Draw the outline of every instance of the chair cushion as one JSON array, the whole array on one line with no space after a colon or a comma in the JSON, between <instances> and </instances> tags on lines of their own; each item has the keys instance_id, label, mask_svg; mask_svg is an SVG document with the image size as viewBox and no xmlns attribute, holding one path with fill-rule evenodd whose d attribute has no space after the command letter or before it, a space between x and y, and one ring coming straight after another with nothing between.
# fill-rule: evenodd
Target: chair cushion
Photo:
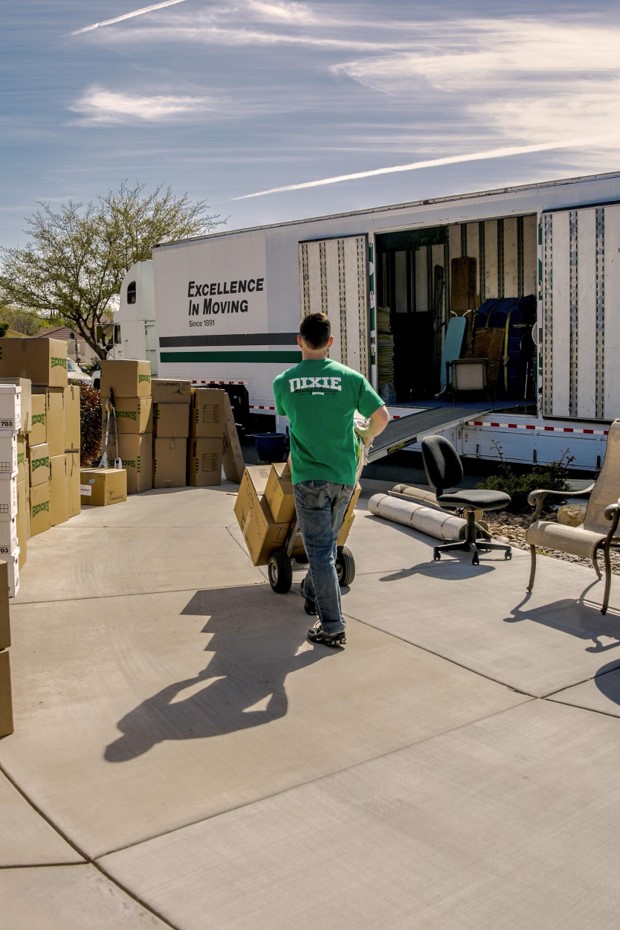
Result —
<instances>
[{"instance_id":1,"label":"chair cushion","mask_svg":"<svg viewBox=\"0 0 620 930\"><path fill-rule=\"evenodd\" d=\"M499 491L483 489L464 489L445 492L437 496L438 502L443 506L456 509L474 509L483 511L505 509L511 502L510 496L506 493Z\"/></svg>"},{"instance_id":2,"label":"chair cushion","mask_svg":"<svg viewBox=\"0 0 620 930\"><path fill-rule=\"evenodd\" d=\"M559 524L554 521L538 520L527 529L525 539L528 544L569 553L581 558L593 559L596 548L606 537L598 532L587 530L581 525L577 527Z\"/></svg>"}]
</instances>

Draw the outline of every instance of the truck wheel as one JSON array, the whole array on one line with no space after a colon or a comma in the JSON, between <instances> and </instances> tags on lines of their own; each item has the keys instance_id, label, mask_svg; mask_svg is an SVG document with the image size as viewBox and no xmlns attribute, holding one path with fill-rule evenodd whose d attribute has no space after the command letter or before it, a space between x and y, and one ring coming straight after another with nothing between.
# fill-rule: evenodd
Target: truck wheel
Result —
<instances>
[{"instance_id":1,"label":"truck wheel","mask_svg":"<svg viewBox=\"0 0 620 930\"><path fill-rule=\"evenodd\" d=\"M290 591L292 583L292 572L291 561L284 548L273 552L269 558L268 563L268 575L270 584L274 592L284 594Z\"/></svg>"},{"instance_id":2,"label":"truck wheel","mask_svg":"<svg viewBox=\"0 0 620 930\"><path fill-rule=\"evenodd\" d=\"M353 581L355 577L355 563L354 558L349 548L345 546L337 546L336 565L336 570L340 587L348 587Z\"/></svg>"}]
</instances>

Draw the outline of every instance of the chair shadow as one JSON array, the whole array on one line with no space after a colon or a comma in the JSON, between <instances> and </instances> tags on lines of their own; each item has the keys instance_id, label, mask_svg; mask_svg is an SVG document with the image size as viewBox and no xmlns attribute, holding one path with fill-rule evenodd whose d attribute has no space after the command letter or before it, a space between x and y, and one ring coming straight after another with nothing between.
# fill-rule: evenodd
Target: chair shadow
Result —
<instances>
[{"instance_id":1,"label":"chair shadow","mask_svg":"<svg viewBox=\"0 0 620 930\"><path fill-rule=\"evenodd\" d=\"M182 612L182 616L205 616L206 622L202 630L210 637L204 650L212 655L205 668L196 675L167 685L126 714L117 724L122 735L106 747L103 758L110 762L126 762L143 754L162 741L211 738L270 723L284 716L288 708L285 682L287 675L342 651L306 645L307 620L301 597L286 599L274 594L266 584L241 587L197 591ZM288 608L283 617L281 606Z\"/></svg>"},{"instance_id":2,"label":"chair shadow","mask_svg":"<svg viewBox=\"0 0 620 930\"><path fill-rule=\"evenodd\" d=\"M415 575L421 575L438 578L447 581L462 581L471 577L478 577L494 570L494 565L481 563L476 566L472 565L470 556L462 560L455 558L442 558L439 562L421 563L410 568L397 571L379 578L379 582L388 582L399 581Z\"/></svg>"},{"instance_id":3,"label":"chair shadow","mask_svg":"<svg viewBox=\"0 0 620 930\"><path fill-rule=\"evenodd\" d=\"M593 645L586 647L587 652L599 653L620 646L620 619L617 614L609 611L604 615L600 613L600 607L586 602L586 595L599 580L595 579L592 583L588 585L578 599L570 598L558 600L533 609L524 609L533 596L528 592L512 611L512 615L504 618L504 622L511 623L530 621L541 624L557 631L582 639L591 641Z\"/></svg>"}]
</instances>

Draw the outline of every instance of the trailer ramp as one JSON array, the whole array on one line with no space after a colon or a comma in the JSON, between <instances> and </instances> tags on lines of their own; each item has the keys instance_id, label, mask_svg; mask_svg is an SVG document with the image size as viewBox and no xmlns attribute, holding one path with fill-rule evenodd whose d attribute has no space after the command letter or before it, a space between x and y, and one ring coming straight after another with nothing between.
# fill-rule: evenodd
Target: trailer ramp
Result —
<instances>
[{"instance_id":1,"label":"trailer ramp","mask_svg":"<svg viewBox=\"0 0 620 930\"><path fill-rule=\"evenodd\" d=\"M488 406L477 409L470 406L461 406L443 407L422 409L405 416L391 420L385 430L375 439L368 455L368 463L372 463L400 450L410 444L420 440L425 436L457 426L471 419L479 419L492 409Z\"/></svg>"}]
</instances>

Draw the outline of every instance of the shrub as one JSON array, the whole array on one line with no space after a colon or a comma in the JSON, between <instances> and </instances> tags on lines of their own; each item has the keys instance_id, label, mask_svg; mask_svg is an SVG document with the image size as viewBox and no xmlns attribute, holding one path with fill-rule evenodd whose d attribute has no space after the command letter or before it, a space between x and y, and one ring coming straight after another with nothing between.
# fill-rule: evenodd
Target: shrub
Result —
<instances>
[{"instance_id":1,"label":"shrub","mask_svg":"<svg viewBox=\"0 0 620 930\"><path fill-rule=\"evenodd\" d=\"M509 494L511 498L511 504L505 509L518 513L529 512L531 508L527 499L530 492L537 489L545 489L563 491L570 489L567 480L569 467L574 458L566 449L563 453L560 460L545 466L535 466L524 471L518 473L511 464L504 461L501 448L498 444L494 443L501 461L497 474L489 476L479 487L491 490L499 490Z\"/></svg>"},{"instance_id":2,"label":"shrub","mask_svg":"<svg viewBox=\"0 0 620 930\"><path fill-rule=\"evenodd\" d=\"M83 467L89 467L100 458L102 453L102 411L99 391L83 384L80 388L81 449L80 462Z\"/></svg>"}]
</instances>

